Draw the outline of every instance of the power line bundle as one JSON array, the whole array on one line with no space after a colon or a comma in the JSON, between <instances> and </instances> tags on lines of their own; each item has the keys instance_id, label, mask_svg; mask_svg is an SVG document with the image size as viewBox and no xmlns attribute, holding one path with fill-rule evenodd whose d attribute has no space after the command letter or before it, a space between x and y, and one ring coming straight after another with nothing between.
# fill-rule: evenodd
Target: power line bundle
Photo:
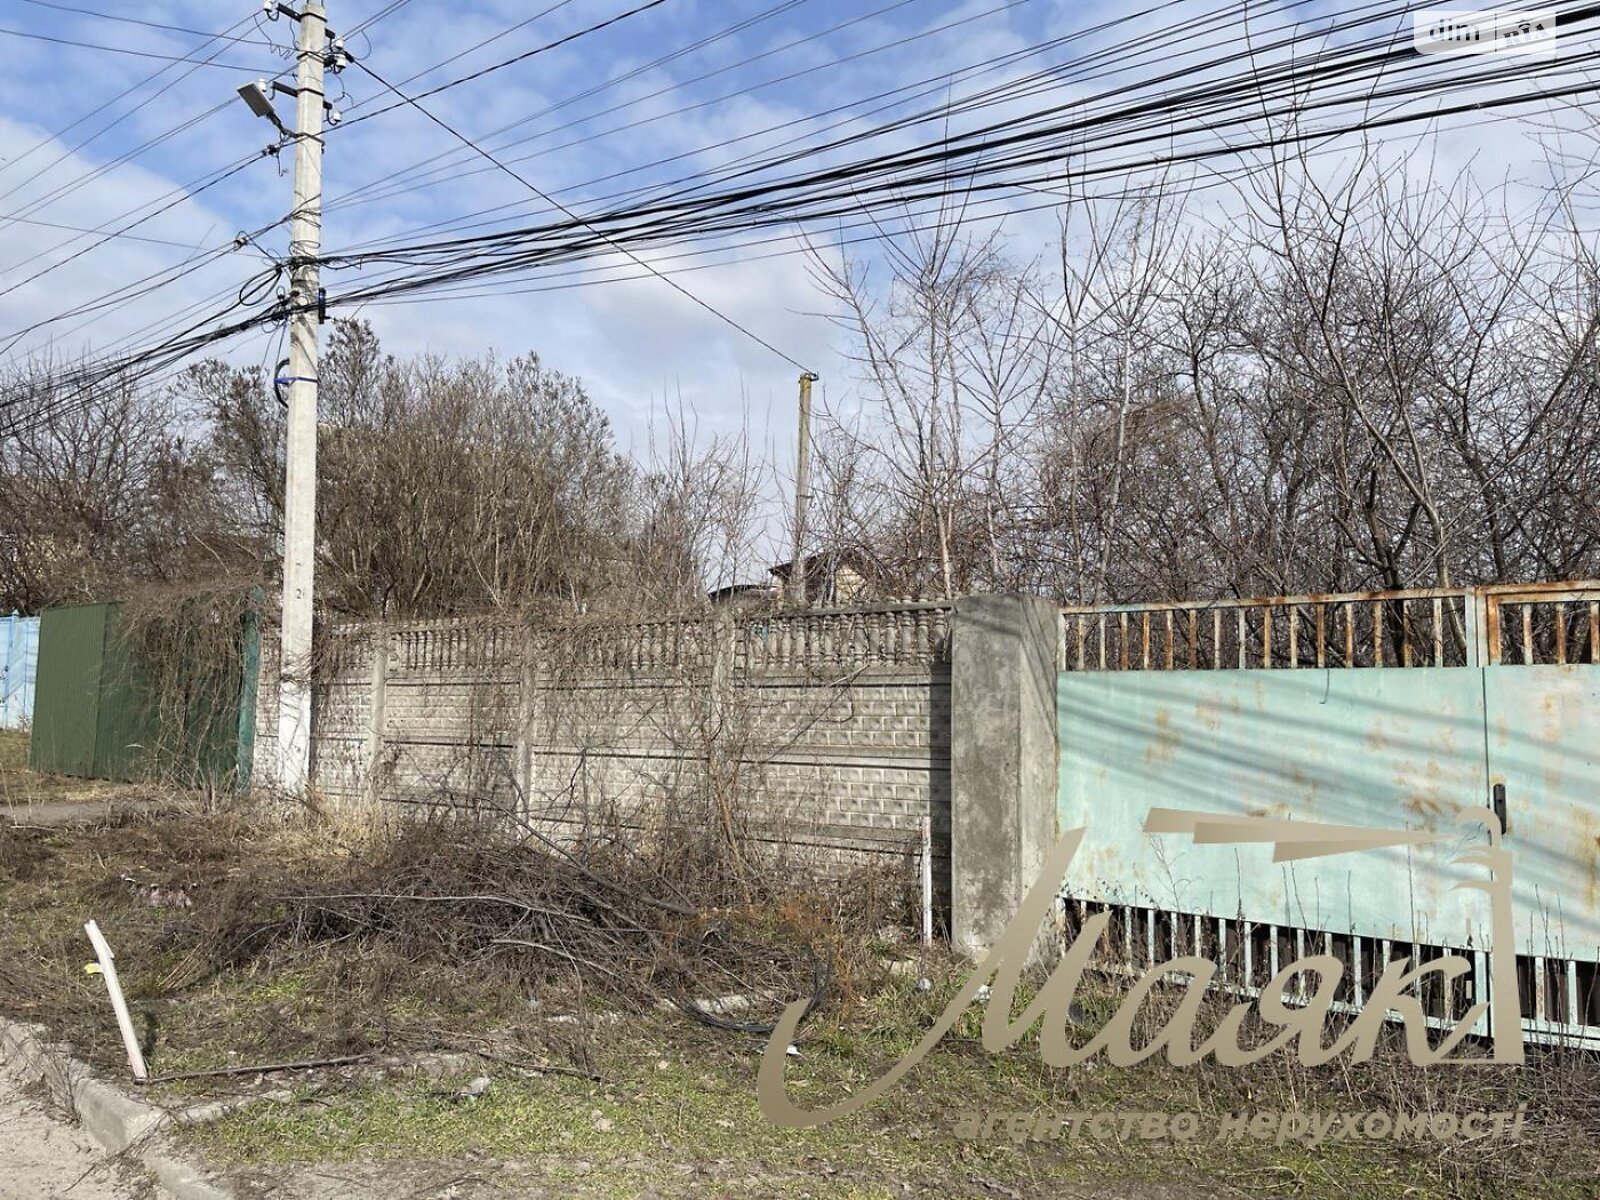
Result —
<instances>
[{"instance_id":1,"label":"power line bundle","mask_svg":"<svg viewBox=\"0 0 1600 1200\"><path fill-rule=\"evenodd\" d=\"M346 122L343 128L410 105L465 146L412 164L330 200L329 210L385 199L465 174L462 154L479 157L535 194L542 219L512 225L527 202L496 205L414 231L461 236L389 236L323 256L321 265L350 279L327 290L327 308L483 294L535 277L557 287L693 270L721 255L767 246L773 254L797 252L805 237L826 235L838 242L878 237L888 221L940 221L953 196L969 212L1044 207L1178 165L1237 171L1254 155L1288 146L1328 148L1350 135L1570 101L1591 91L1600 45L1591 28L1600 4L1561 14L1561 58L1533 66L1523 59L1419 55L1387 3L1363 3L1329 20L1239 38L1237 5L1221 6L1173 25L1164 41L1142 33L1080 51L1073 44L1160 19L1176 0L943 73L568 187L540 189L511 167L549 150L511 157L507 151L631 106L635 99L504 142L476 142L418 103L656 7L654 0L413 96L371 73L397 100ZM213 299L149 333L154 340L108 354L68 375L66 392L131 370L150 375L214 345L283 320L289 311L268 285ZM795 7L799 0L785 0L613 80L564 98L490 136L496 138ZM614 190L578 206L582 190L775 135L781 140L721 160L720 166ZM120 289L67 315L92 315L142 293ZM785 75L674 110L679 114L792 78ZM918 32L850 56L857 57L925 37ZM610 134L661 118L654 116L610 128ZM639 257L650 251L669 255L659 264ZM1022 2L1003 0L989 15ZM875 14L913 2L894 0ZM775 55L769 50L733 67Z\"/></svg>"}]
</instances>

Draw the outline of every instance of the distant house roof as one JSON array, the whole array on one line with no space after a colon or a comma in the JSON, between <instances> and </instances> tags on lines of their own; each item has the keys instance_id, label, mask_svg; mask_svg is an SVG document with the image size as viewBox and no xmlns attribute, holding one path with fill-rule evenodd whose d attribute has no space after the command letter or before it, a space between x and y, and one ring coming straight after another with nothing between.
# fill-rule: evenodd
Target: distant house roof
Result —
<instances>
[{"instance_id":1,"label":"distant house roof","mask_svg":"<svg viewBox=\"0 0 1600 1200\"><path fill-rule=\"evenodd\" d=\"M855 603L865 596L870 572L867 557L854 547L814 552L803 560L801 571L807 603ZM792 560L772 565L770 572L785 591L790 587L794 568Z\"/></svg>"},{"instance_id":2,"label":"distant house roof","mask_svg":"<svg viewBox=\"0 0 1600 1200\"><path fill-rule=\"evenodd\" d=\"M864 557L856 548L851 547L817 552L804 557L802 570L808 577L819 571L835 570L841 566L855 566L864 561ZM780 580L787 580L793 572L793 560L786 560L769 567L770 573Z\"/></svg>"},{"instance_id":3,"label":"distant house roof","mask_svg":"<svg viewBox=\"0 0 1600 1200\"><path fill-rule=\"evenodd\" d=\"M708 600L713 604L725 604L743 601L764 600L771 598L773 591L772 584L765 582L747 582L727 585L712 590L707 593Z\"/></svg>"}]
</instances>

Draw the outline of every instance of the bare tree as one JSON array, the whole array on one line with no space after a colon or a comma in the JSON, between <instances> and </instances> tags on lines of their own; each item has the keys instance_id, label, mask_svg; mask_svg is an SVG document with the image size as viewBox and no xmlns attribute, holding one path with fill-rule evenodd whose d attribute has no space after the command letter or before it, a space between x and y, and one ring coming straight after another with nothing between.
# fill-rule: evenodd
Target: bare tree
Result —
<instances>
[{"instance_id":1,"label":"bare tree","mask_svg":"<svg viewBox=\"0 0 1600 1200\"><path fill-rule=\"evenodd\" d=\"M248 565L252 554L248 535L231 524L217 500L212 460L204 447L182 433L169 403L130 377L116 377L87 386L68 383L80 375L46 359L15 366L0 386L24 419L13 425L0 443L0 606L31 612L48 605L98 599L123 579L162 581L227 573Z\"/></svg>"},{"instance_id":2,"label":"bare tree","mask_svg":"<svg viewBox=\"0 0 1600 1200\"><path fill-rule=\"evenodd\" d=\"M887 237L877 257L818 267L854 347L860 395L832 411L823 461L836 534L881 566L885 591L1020 588L1077 600L1316 591L1592 575L1600 548L1599 270L1570 203L1557 189L1531 213L1498 211L1508 191L1476 192L1465 177L1436 181L1422 163L1362 153L1324 170L1302 157L1268 161L1240 202L1208 213L1185 205L1181 188L1063 208L1059 288L1042 285L1031 265L1010 263L998 235L978 236L949 221L927 237Z\"/></svg>"},{"instance_id":3,"label":"bare tree","mask_svg":"<svg viewBox=\"0 0 1600 1200\"><path fill-rule=\"evenodd\" d=\"M448 362L435 356L400 363L384 354L368 326L341 322L334 331L324 372L327 419L319 431L319 591L324 603L340 612L403 615L469 612L548 601L576 604L613 589L628 592L633 566L635 468L614 450L608 421L577 380L548 368L535 356ZM188 374L184 394L208 418L217 452L237 498L250 516L275 531L281 524L281 413L275 396L247 372L207 363Z\"/></svg>"}]
</instances>

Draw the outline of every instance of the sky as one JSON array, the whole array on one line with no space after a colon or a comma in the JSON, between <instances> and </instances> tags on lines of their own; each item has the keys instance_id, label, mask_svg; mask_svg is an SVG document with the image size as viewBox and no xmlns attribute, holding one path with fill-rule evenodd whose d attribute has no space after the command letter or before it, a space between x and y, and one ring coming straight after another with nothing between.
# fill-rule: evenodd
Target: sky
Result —
<instances>
[{"instance_id":1,"label":"sky","mask_svg":"<svg viewBox=\"0 0 1600 1200\"><path fill-rule=\"evenodd\" d=\"M7 0L0 10L7 86L0 90L0 346L34 323L155 273L165 285L150 294L22 334L11 350L74 356L138 343L136 334L238 295L287 244L281 224L234 250L234 236L277 223L289 207L291 153L260 155L276 135L233 94L243 82L289 69L293 21L267 20L250 0ZM1046 0L670 0L423 101L425 107L582 217L617 190L659 184L838 120L864 120L881 92L954 72L947 95L986 77L963 69L1078 31L1083 36L1038 63L1021 57L1010 69L1071 63L1113 40L1144 39L1146 74L1162 62L1165 38L1216 3ZM421 297L362 308L392 353L538 353L553 367L579 375L611 417L623 446L638 450L672 406L690 414L700 434L748 430L759 454L785 463L792 454L796 361L820 373L822 402L842 401L854 386L842 339L801 255L768 256L794 240L712 257L712 266L674 277L700 301L732 317L759 342L620 257L606 283L549 270L464 297ZM329 84L345 122L326 135L324 252L337 253L376 239L424 240L446 224L487 208L503 223L551 218L545 202L353 66ZM631 0L328 0L330 26L376 74L414 94L566 37L637 5ZM1544 152L1526 129L1509 123L1452 132L1438 134L1446 156L1491 172L1538 172ZM1361 5L1285 0L1236 6L1238 19L1185 61L1199 71L1220 46L1300 21L1313 28ZM1025 259L1046 250L1055 228L1048 212L1012 214L1005 227L1014 252ZM280 351L280 330L246 336L222 351L237 361L272 363ZM162 205L167 209L115 239L87 230L114 230ZM328 273L330 295L362 273ZM174 27L162 30L107 18L106 13ZM200 189L216 172L237 163L237 173ZM206 67L148 57L193 55ZM1123 21L1114 34L1088 32L1108 20ZM1382 4L1399 27L1405 9ZM928 139L926 127L896 144Z\"/></svg>"}]
</instances>

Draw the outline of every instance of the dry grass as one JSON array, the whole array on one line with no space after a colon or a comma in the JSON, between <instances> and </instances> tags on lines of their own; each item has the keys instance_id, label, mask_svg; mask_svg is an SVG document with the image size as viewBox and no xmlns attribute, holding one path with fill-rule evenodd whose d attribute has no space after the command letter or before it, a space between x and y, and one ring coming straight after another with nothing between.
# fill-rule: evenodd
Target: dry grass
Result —
<instances>
[{"instance_id":1,"label":"dry grass","mask_svg":"<svg viewBox=\"0 0 1600 1200\"><path fill-rule=\"evenodd\" d=\"M24 731L0 730L0 821L28 823L35 810L67 803L103 803L143 797L147 790L118 783L36 772L29 765L29 735Z\"/></svg>"},{"instance_id":2,"label":"dry grass","mask_svg":"<svg viewBox=\"0 0 1600 1200\"><path fill-rule=\"evenodd\" d=\"M1390 1045L1372 1063L1307 1070L1279 1056L1245 1070L1174 1069L1158 1058L1128 1069L1097 1063L1065 1072L1041 1065L1031 1036L1001 1055L983 1050L977 1009L887 1098L848 1120L800 1135L775 1129L754 1108L754 1073L763 1040L713 1029L655 1006L660 998L771 988L773 1003L731 1015L756 1022L813 984L811 950L829 965L829 994L788 1065L793 1095L812 1106L865 1086L911 1049L961 983L964 967L875 936L898 912L899 892L876 878L809 890L789 886L705 905L634 859L599 851L577 860L464 823L427 822L387 828L360 820L270 819L240 810L129 818L78 829L0 832L0 1010L46 1023L112 1074L122 1074L121 1050L101 983L80 971L90 952L79 927L93 915L112 939L155 1072L182 1072L270 1061L443 1049L466 1053L495 1080L490 1099L470 1106L451 1099L463 1080L384 1079L346 1068L267 1081L293 1097L244 1110L192 1135L228 1161L541 1155L555 1183L575 1156L600 1168L585 1186L598 1194L702 1194L704 1162L730 1163L732 1196L859 1194L1055 1195L1117 1179L1115 1195L1158 1195L1179 1178L1184 1196L1589 1197L1600 1171L1600 1073L1590 1055L1539 1055L1527 1069L1414 1067ZM1014 1145L1003 1137L975 1143L951 1136L958 1112L1201 1112L1257 1111L1429 1113L1510 1109L1525 1102L1528 1123L1518 1140L1334 1144L1101 1141ZM1081 999L1087 1025L1098 1027L1122 996L1121 984L1101 978ZM159 1088L166 1098L262 1089L232 1077ZM1164 1017L1170 994L1151 1003L1145 1032ZM885 954L909 960L910 974L885 970Z\"/></svg>"},{"instance_id":3,"label":"dry grass","mask_svg":"<svg viewBox=\"0 0 1600 1200\"><path fill-rule=\"evenodd\" d=\"M146 1028L153 1071L224 1066L243 1054L270 1060L463 1044L462 1034L502 1036L512 1058L535 1010L647 1012L666 999L687 1010L698 1000L736 995L748 998L730 1018L759 1022L793 996L867 985L866 929L882 924L886 909L873 878L727 905L697 902L679 887L666 894L638 861L602 850L576 857L493 833L486 826L441 820L407 823L389 831L348 821L265 819L248 811L193 811L130 817L70 830L0 830L0 889L12 919L0 933L0 1002L9 1012L69 1030L90 1058L114 1068L122 1058L98 982L80 973L89 953L80 926L94 916L116 948L124 984Z\"/></svg>"}]
</instances>

